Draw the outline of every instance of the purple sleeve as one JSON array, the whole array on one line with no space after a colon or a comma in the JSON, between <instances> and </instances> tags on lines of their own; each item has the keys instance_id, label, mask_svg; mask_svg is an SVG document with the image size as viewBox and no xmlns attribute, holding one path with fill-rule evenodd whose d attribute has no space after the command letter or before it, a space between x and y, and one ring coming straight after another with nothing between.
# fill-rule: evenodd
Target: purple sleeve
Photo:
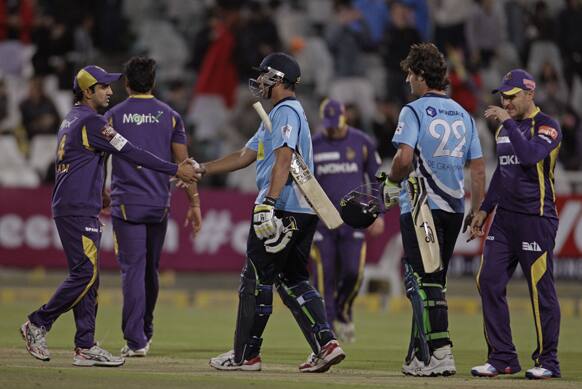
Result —
<instances>
[{"instance_id":1,"label":"purple sleeve","mask_svg":"<svg viewBox=\"0 0 582 389\"><path fill-rule=\"evenodd\" d=\"M497 204L499 197L499 166L497 166L491 179L487 193L484 200L481 205L480 210L484 211L488 214L490 214Z\"/></svg>"},{"instance_id":2,"label":"purple sleeve","mask_svg":"<svg viewBox=\"0 0 582 389\"><path fill-rule=\"evenodd\" d=\"M172 112L172 123L173 127L172 138L172 143L186 144L187 140L184 123L180 115L176 112Z\"/></svg>"},{"instance_id":3,"label":"purple sleeve","mask_svg":"<svg viewBox=\"0 0 582 389\"><path fill-rule=\"evenodd\" d=\"M376 182L375 176L381 164L381 159L377 151L376 145L374 143L371 139L367 138L365 144L368 150L367 154L367 158L365 162L365 167L364 167L370 181L371 182Z\"/></svg>"},{"instance_id":4,"label":"purple sleeve","mask_svg":"<svg viewBox=\"0 0 582 389\"><path fill-rule=\"evenodd\" d=\"M175 175L178 168L176 164L162 160L153 154L134 145L117 132L109 125L104 117L100 116L99 117L91 118L82 129L83 132L82 137L86 147L90 147L116 155L132 163L163 173L170 175Z\"/></svg>"},{"instance_id":5,"label":"purple sleeve","mask_svg":"<svg viewBox=\"0 0 582 389\"><path fill-rule=\"evenodd\" d=\"M507 129L508 135L516 155L522 165L533 165L547 157L554 148L557 147L561 140L561 132L557 123L536 125L536 129L534 134L531 139L527 139L524 134L520 131L516 122L512 119L508 119L503 122L503 126Z\"/></svg>"}]
</instances>

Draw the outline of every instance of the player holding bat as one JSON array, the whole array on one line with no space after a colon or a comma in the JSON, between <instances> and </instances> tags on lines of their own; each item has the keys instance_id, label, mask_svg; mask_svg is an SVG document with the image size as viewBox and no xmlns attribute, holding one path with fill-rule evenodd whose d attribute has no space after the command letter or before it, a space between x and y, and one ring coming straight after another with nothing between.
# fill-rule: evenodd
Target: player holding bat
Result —
<instances>
[{"instance_id":1,"label":"player holding bat","mask_svg":"<svg viewBox=\"0 0 582 389\"><path fill-rule=\"evenodd\" d=\"M203 163L198 170L201 174L218 174L234 171L245 167L256 161L258 195L254 207L247 245L246 262L242 271L239 292L239 301L233 349L210 360L210 365L219 370L237 370L256 371L262 368L261 354L262 336L272 310L274 285L285 305L290 309L312 350L306 362L299 366L300 372L324 372L344 359L345 355L328 323L322 298L310 284L307 268L310 249L318 219L316 213L308 203L297 184L289 175L294 155L298 154L309 170L313 171L312 145L309 126L302 107L295 97L295 87L300 78L300 69L295 59L283 53L273 53L264 58L260 65L258 78L250 80L249 85L253 94L263 99L269 99L274 105L269 115L254 135L241 150L214 161Z\"/></svg>"},{"instance_id":2,"label":"player holding bat","mask_svg":"<svg viewBox=\"0 0 582 389\"><path fill-rule=\"evenodd\" d=\"M419 376L455 375L456 369L451 349L452 344L448 330L447 302L445 296L447 267L463 222L464 204L464 166L468 160L471 173L471 211L465 220L466 228L483 199L485 176L481 147L473 119L460 105L446 95L447 79L447 65L444 57L433 44L424 43L412 46L408 55L400 64L406 73L411 92L418 99L402 107L393 141L398 150L388 174L382 173L379 177L383 184L382 191L385 207L389 209L399 203L401 211L400 222L404 250L405 284L406 290L413 307L413 325L409 351L402 368L403 374Z\"/></svg>"}]
</instances>

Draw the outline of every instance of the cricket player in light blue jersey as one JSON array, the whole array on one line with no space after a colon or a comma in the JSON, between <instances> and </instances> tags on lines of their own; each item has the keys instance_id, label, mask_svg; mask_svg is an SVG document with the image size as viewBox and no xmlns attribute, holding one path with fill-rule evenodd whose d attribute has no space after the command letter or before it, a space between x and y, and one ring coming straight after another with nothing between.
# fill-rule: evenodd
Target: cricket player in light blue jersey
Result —
<instances>
[{"instance_id":1,"label":"cricket player in light blue jersey","mask_svg":"<svg viewBox=\"0 0 582 389\"><path fill-rule=\"evenodd\" d=\"M300 154L309 168L313 170L313 161L310 129L302 106L295 98L295 86L300 78L300 69L295 59L285 53L273 53L264 58L258 69L260 76L249 83L252 92L258 97L270 100L274 106L269 115L273 131L263 124L256 133L241 150L222 158L201 165L199 172L203 174L219 174L241 169L256 161L258 195L255 203L247 245L246 263L242 271L239 292L239 302L233 350L211 359L210 365L219 370L236 370L257 371L262 369L260 351L263 333L272 310L274 284L283 301L290 310L298 323L312 350L306 362L299 366L300 372L324 372L344 359L345 355L327 321L322 296L309 284L308 257L318 219L315 213L290 177L289 170L293 153Z\"/></svg>"},{"instance_id":2,"label":"cricket player in light blue jersey","mask_svg":"<svg viewBox=\"0 0 582 389\"><path fill-rule=\"evenodd\" d=\"M387 208L400 204L401 213L400 221L404 250L405 268L409 269L408 280L414 280L414 288L407 287L407 293L414 306L421 307L420 311L413 309L414 314L422 318L423 329L414 324L410 348L403 367L403 373L408 375L425 376L453 375L456 371L448 328L447 303L445 297L446 275L449 261L463 222L465 192L464 187L464 167L468 162L471 173L471 210L465 221L465 225L469 224L473 214L477 212L483 198L485 177L481 147L474 121L464 108L446 95L447 79L447 65L444 57L433 44L424 43L412 46L407 58L401 62L402 69L407 73L407 81L410 85L412 94L419 98L402 108L393 141L398 150L390 170L383 181L383 197ZM436 229L443 269L430 273L425 273L411 214L411 206L408 193L404 188L407 179L415 180L415 176L425 182L429 205ZM421 357L422 342L428 343L427 357Z\"/></svg>"}]
</instances>

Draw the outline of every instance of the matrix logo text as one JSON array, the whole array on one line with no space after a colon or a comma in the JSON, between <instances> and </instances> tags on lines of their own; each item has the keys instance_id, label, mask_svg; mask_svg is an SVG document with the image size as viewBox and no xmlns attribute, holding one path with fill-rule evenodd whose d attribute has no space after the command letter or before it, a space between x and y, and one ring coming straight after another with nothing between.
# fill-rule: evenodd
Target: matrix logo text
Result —
<instances>
[{"instance_id":1,"label":"matrix logo text","mask_svg":"<svg viewBox=\"0 0 582 389\"><path fill-rule=\"evenodd\" d=\"M151 113L146 114L130 113L124 113L122 121L124 125L125 124L130 123L138 125L146 124L159 123L160 118L164 111L158 111L156 115L154 115Z\"/></svg>"}]
</instances>

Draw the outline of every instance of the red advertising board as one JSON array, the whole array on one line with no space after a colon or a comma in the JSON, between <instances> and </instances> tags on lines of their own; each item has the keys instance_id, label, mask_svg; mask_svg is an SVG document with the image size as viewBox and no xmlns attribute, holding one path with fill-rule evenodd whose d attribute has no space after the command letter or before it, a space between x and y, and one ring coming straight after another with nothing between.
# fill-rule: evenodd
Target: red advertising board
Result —
<instances>
[{"instance_id":1,"label":"red advertising board","mask_svg":"<svg viewBox=\"0 0 582 389\"><path fill-rule=\"evenodd\" d=\"M175 192L172 201L171 216L161 264L161 268L188 271L239 271L244 261L245 249L251 211L255 195L228 191L206 191L201 192L204 219L203 229L193 241L190 236L190 230L182 227L187 206L185 195ZM35 189L0 189L0 266L25 267L43 266L54 268L64 268L66 263L57 232L51 217L50 206L51 187L42 187ZM582 259L582 196L564 196L557 199L560 216L560 222L555 251L558 259ZM380 238L368 239L368 264L378 261L387 244L399 231L397 209L385 214L386 230ZM113 245L110 219L103 215L104 230L101 246L101 268L116 268L117 264L113 254ZM480 255L482 241L466 242L466 237L460 235L455 253L466 257Z\"/></svg>"}]
</instances>

